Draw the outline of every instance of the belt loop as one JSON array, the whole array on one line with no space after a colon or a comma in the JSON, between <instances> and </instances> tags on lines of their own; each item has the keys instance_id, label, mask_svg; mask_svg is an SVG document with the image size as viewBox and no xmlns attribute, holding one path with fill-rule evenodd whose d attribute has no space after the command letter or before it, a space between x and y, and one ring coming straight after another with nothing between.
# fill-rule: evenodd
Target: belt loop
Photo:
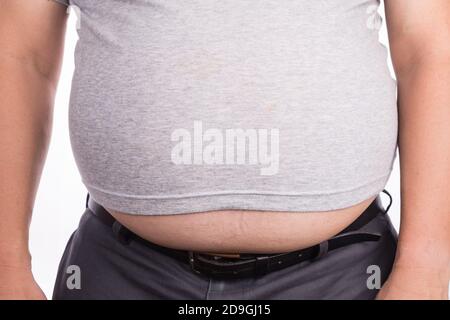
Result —
<instances>
[{"instance_id":1,"label":"belt loop","mask_svg":"<svg viewBox=\"0 0 450 320\"><path fill-rule=\"evenodd\" d=\"M196 269L195 258L195 253L192 251L188 251L188 261L192 271L198 274L202 273L200 271Z\"/></svg>"},{"instance_id":2,"label":"belt loop","mask_svg":"<svg viewBox=\"0 0 450 320\"><path fill-rule=\"evenodd\" d=\"M393 199L390 193L385 189L384 188L382 192L388 195L389 199L390 199L390 203L389 204L386 208L384 213L387 214L393 202Z\"/></svg>"},{"instance_id":3,"label":"belt loop","mask_svg":"<svg viewBox=\"0 0 450 320\"><path fill-rule=\"evenodd\" d=\"M88 204L90 196L88 192L86 198L86 205L85 203L86 208L88 208Z\"/></svg>"},{"instance_id":4,"label":"belt loop","mask_svg":"<svg viewBox=\"0 0 450 320\"><path fill-rule=\"evenodd\" d=\"M112 229L113 233L116 237L119 242L125 245L128 245L130 242L130 232L121 224L117 221L115 221L112 226Z\"/></svg>"},{"instance_id":5,"label":"belt loop","mask_svg":"<svg viewBox=\"0 0 450 320\"><path fill-rule=\"evenodd\" d=\"M268 271L268 267L269 257L267 256L257 256L255 259L255 274L256 276L260 276L266 274Z\"/></svg>"},{"instance_id":6,"label":"belt loop","mask_svg":"<svg viewBox=\"0 0 450 320\"><path fill-rule=\"evenodd\" d=\"M319 259L326 255L328 252L329 246L329 242L330 241L326 240L322 242L317 246L319 246L319 250L318 254L313 260Z\"/></svg>"}]
</instances>

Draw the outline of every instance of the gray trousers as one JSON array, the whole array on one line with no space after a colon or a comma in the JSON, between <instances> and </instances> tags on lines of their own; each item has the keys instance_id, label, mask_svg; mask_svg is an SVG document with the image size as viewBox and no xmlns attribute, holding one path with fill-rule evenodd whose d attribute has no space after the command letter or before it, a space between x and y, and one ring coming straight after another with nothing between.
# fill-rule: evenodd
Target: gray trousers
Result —
<instances>
[{"instance_id":1,"label":"gray trousers","mask_svg":"<svg viewBox=\"0 0 450 320\"><path fill-rule=\"evenodd\" d=\"M139 241L132 240L128 245L119 241L114 231L86 209L76 230L72 235L67 245L60 264L53 294L53 299L221 299L295 299L372 299L376 297L378 284L383 284L390 272L394 259L397 243L397 235L388 216L381 211L374 219L359 230L378 233L382 235L378 241L362 242L346 246L329 252L321 258L296 264L261 276L237 279L220 279L212 278L192 272L189 265L157 251Z\"/></svg>"}]
</instances>

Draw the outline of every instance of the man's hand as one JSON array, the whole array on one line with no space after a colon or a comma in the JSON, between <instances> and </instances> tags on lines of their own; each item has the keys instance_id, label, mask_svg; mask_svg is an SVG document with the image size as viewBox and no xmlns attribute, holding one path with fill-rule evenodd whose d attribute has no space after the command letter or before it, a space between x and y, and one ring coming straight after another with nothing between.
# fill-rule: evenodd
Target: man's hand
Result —
<instances>
[{"instance_id":1,"label":"man's hand","mask_svg":"<svg viewBox=\"0 0 450 320\"><path fill-rule=\"evenodd\" d=\"M0 300L46 300L46 297L34 279L31 271L29 267L6 266L0 266Z\"/></svg>"},{"instance_id":2,"label":"man's hand","mask_svg":"<svg viewBox=\"0 0 450 320\"><path fill-rule=\"evenodd\" d=\"M391 54L398 84L399 138L399 149L401 188L401 220L396 258L391 275L379 294L378 299L446 299L448 294L450 259L450 110L450 1L446 0L423 1L419 0L386 0L385 4Z\"/></svg>"},{"instance_id":3,"label":"man's hand","mask_svg":"<svg viewBox=\"0 0 450 320\"><path fill-rule=\"evenodd\" d=\"M17 0L0 0L0 188L0 299L46 299L34 280L31 271L31 259L28 248L28 232L36 194L50 139L54 97L58 79L63 49L65 25L67 18L66 7L57 3L44 0L23 1Z\"/></svg>"},{"instance_id":4,"label":"man's hand","mask_svg":"<svg viewBox=\"0 0 450 320\"><path fill-rule=\"evenodd\" d=\"M377 296L377 300L448 300L448 287L449 281L445 279L445 271L397 265L393 269L388 279L383 286Z\"/></svg>"},{"instance_id":5,"label":"man's hand","mask_svg":"<svg viewBox=\"0 0 450 320\"><path fill-rule=\"evenodd\" d=\"M31 256L26 248L24 244L19 245L8 243L6 244L0 244L0 300L45 300L46 298L44 294L37 284L33 276L31 269Z\"/></svg>"}]
</instances>

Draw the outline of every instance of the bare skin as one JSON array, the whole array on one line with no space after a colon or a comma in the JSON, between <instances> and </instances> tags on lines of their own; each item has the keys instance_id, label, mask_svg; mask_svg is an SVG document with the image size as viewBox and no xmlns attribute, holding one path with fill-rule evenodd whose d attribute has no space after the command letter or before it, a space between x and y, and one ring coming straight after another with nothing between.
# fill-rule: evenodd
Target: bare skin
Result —
<instances>
[{"instance_id":1,"label":"bare skin","mask_svg":"<svg viewBox=\"0 0 450 320\"><path fill-rule=\"evenodd\" d=\"M7 1L0 1L0 155L0 221L0 298L41 299L46 298L36 284L31 273L31 259L28 247L28 232L34 200L48 147L50 137L53 101L60 69L66 16L64 8L48 1Z\"/></svg>"},{"instance_id":2,"label":"bare skin","mask_svg":"<svg viewBox=\"0 0 450 320\"><path fill-rule=\"evenodd\" d=\"M450 34L450 3L446 0L423 1L419 0L386 0L386 6L391 47L399 86L401 183L402 187L402 216L399 247L394 268L389 279L379 294L380 299L422 298L445 299L448 286L450 259L450 223L449 219L450 197L450 89ZM16 0L1 0L0 5L0 141L0 299L44 299L45 297L33 278L28 243L28 231L35 196L50 138L53 103L60 68L66 19L65 7L45 0L26 1ZM236 211L209 212L171 216L136 217L112 211L119 220L135 232L150 240L167 246L218 253L250 252L274 252L287 251L317 243L340 231L358 216L372 202L372 198L342 210L313 213Z\"/></svg>"},{"instance_id":3,"label":"bare skin","mask_svg":"<svg viewBox=\"0 0 450 320\"><path fill-rule=\"evenodd\" d=\"M450 2L446 0L423 1L419 0L386 0L386 13L391 51L399 88L399 147L401 174L401 222L396 260L392 273L379 294L378 299L448 299L448 288L450 276L450 42Z\"/></svg>"},{"instance_id":4,"label":"bare skin","mask_svg":"<svg viewBox=\"0 0 450 320\"><path fill-rule=\"evenodd\" d=\"M229 210L213 211L191 214L159 216L136 216L119 213L113 210L109 210L117 220L142 237L158 244L179 249L185 249L218 254L249 253L268 253L285 252L307 247L324 241L342 230L358 217L369 205L375 197L370 198L356 205L345 209L321 212L284 212Z\"/></svg>"}]
</instances>

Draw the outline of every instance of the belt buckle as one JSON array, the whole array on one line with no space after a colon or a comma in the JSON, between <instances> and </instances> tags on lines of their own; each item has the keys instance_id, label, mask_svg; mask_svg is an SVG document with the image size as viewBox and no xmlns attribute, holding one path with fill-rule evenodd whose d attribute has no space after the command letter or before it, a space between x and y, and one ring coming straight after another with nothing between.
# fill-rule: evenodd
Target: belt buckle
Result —
<instances>
[{"instance_id":1,"label":"belt buckle","mask_svg":"<svg viewBox=\"0 0 450 320\"><path fill-rule=\"evenodd\" d=\"M212 272L213 273L198 270L196 262L198 258L199 253L192 251L188 251L188 257L189 263L191 270L197 274L200 274L211 277L229 277L227 276L235 277L239 275L239 272L231 270L226 271Z\"/></svg>"}]
</instances>

